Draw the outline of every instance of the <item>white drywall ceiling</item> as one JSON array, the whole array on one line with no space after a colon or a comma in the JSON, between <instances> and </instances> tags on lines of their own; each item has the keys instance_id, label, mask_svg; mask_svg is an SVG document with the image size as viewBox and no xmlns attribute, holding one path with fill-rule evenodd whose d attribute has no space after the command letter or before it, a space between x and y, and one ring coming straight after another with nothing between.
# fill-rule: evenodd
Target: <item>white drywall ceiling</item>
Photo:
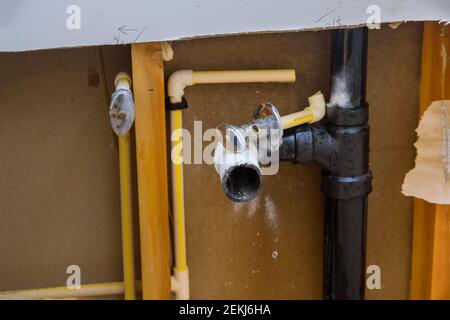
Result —
<instances>
[{"instance_id":1,"label":"white drywall ceiling","mask_svg":"<svg viewBox=\"0 0 450 320\"><path fill-rule=\"evenodd\" d=\"M380 8L381 22L435 20L450 21L450 0L315 0L166 0L20 0L1 0L0 11L0 51L19 51L91 45L118 44L178 39L201 36L208 36L240 33L315 29L365 24L371 13L366 13L369 6L376 5ZM69 29L66 24L71 15L67 10L72 4L80 8L80 29Z\"/></svg>"}]
</instances>

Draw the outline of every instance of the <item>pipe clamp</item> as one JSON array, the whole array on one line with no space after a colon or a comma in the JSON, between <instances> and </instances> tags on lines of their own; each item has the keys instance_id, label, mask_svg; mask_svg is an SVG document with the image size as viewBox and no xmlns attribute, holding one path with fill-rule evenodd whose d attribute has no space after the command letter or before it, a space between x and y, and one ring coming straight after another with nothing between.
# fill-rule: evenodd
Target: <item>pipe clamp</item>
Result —
<instances>
[{"instance_id":1,"label":"pipe clamp","mask_svg":"<svg viewBox=\"0 0 450 320\"><path fill-rule=\"evenodd\" d=\"M174 103L170 102L170 98L167 98L166 101L166 109L172 111L187 109L188 108L188 104L187 100L183 97L181 102Z\"/></svg>"}]
</instances>

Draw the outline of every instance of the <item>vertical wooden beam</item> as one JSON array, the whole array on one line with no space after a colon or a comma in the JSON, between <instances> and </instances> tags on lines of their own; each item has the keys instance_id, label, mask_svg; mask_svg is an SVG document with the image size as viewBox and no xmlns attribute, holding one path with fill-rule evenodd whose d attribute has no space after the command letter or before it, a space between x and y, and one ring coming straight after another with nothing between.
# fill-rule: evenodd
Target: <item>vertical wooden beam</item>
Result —
<instances>
[{"instance_id":1,"label":"vertical wooden beam","mask_svg":"<svg viewBox=\"0 0 450 320\"><path fill-rule=\"evenodd\" d=\"M420 199L414 199L414 216L412 265L410 299L450 299L450 206L432 204ZM450 28L436 22L425 22L424 27L422 62L422 70L420 94L420 116L434 100L450 99L450 66L445 68L446 53L449 53L450 35Z\"/></svg>"},{"instance_id":2,"label":"vertical wooden beam","mask_svg":"<svg viewBox=\"0 0 450 320\"><path fill-rule=\"evenodd\" d=\"M159 43L132 44L132 61L133 83L136 112L135 124L138 184L141 258L142 270L142 283L143 299L170 299L171 295L170 278L170 266L169 257L170 251L169 232L167 162L166 153L166 130L164 84L163 61L161 47Z\"/></svg>"}]
</instances>

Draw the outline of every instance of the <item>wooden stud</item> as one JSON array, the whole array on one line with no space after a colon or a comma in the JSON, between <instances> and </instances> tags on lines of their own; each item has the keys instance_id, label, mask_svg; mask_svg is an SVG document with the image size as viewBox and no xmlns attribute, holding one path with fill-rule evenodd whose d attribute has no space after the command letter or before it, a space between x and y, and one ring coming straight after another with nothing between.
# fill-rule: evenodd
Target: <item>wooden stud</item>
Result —
<instances>
[{"instance_id":1,"label":"wooden stud","mask_svg":"<svg viewBox=\"0 0 450 320\"><path fill-rule=\"evenodd\" d=\"M164 83L163 62L161 47L159 43L144 43L142 44L133 44L131 48L134 96L136 109L136 117L135 121L137 164L141 256L142 274L142 285L143 299L171 299L170 272L170 245L168 191L166 144L166 129Z\"/></svg>"},{"instance_id":2,"label":"wooden stud","mask_svg":"<svg viewBox=\"0 0 450 320\"><path fill-rule=\"evenodd\" d=\"M450 299L450 206L432 204L420 199L414 199L413 244L410 299ZM450 99L450 66L443 69L444 52L448 50L450 42L450 30L443 24L436 22L424 22L424 28L422 62L422 70L420 96L420 116L434 100Z\"/></svg>"}]
</instances>

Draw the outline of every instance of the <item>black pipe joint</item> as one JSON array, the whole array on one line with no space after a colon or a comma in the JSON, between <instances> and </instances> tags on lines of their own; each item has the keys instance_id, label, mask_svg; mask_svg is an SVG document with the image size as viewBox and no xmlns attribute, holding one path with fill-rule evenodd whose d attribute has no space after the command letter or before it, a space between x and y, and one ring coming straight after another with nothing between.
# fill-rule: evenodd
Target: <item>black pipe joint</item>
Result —
<instances>
[{"instance_id":1,"label":"black pipe joint","mask_svg":"<svg viewBox=\"0 0 450 320\"><path fill-rule=\"evenodd\" d=\"M334 106L329 106L327 109L327 122L339 126L343 126L347 127L352 126L358 126L366 124L368 121L368 107L367 103L362 103L357 106L344 106L344 107L336 105Z\"/></svg>"},{"instance_id":2,"label":"black pipe joint","mask_svg":"<svg viewBox=\"0 0 450 320\"><path fill-rule=\"evenodd\" d=\"M356 197L367 195L371 190L371 184L372 176L368 167L368 154L369 132L367 124L349 127L338 126L330 124L327 129L316 125L299 126L286 132L283 137L283 142L280 149L280 159L289 161L300 164L306 164L312 161L316 161L323 167L322 176L322 184L321 188L324 193L335 199L350 199ZM351 118L347 113L346 117Z\"/></svg>"}]
</instances>

